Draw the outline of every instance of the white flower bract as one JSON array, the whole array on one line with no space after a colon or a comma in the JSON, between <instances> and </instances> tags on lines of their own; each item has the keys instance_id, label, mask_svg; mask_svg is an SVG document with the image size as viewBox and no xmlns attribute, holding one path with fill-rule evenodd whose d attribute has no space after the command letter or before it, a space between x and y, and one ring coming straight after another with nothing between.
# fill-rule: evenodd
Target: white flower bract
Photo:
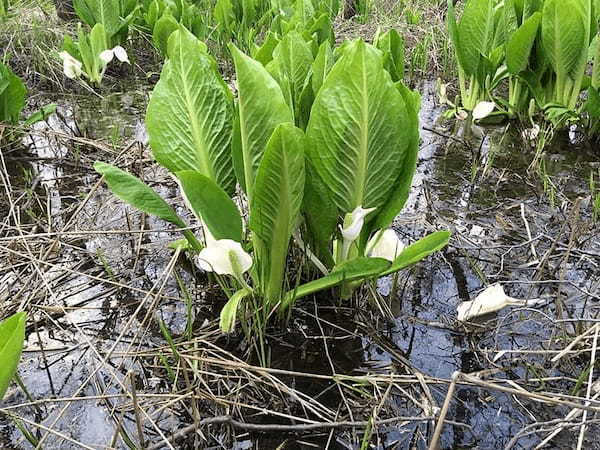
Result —
<instances>
[{"instance_id":1,"label":"white flower bract","mask_svg":"<svg viewBox=\"0 0 600 450\"><path fill-rule=\"evenodd\" d=\"M223 275L241 276L241 274L249 270L252 265L252 258L248 253L244 251L240 243L229 239L220 239L209 243L209 245L200 252L198 258L198 264L201 269ZM235 273L239 269L242 273Z\"/></svg>"},{"instance_id":2,"label":"white flower bract","mask_svg":"<svg viewBox=\"0 0 600 450\"><path fill-rule=\"evenodd\" d=\"M357 239L361 231L364 224L365 217L370 213L376 209L374 208L369 208L365 209L361 206L357 206L352 213L346 215L344 222L344 226L341 228L341 232L344 239L345 240L352 242Z\"/></svg>"},{"instance_id":3,"label":"white flower bract","mask_svg":"<svg viewBox=\"0 0 600 450\"><path fill-rule=\"evenodd\" d=\"M382 258L387 260L393 262L400 253L404 250L405 246L403 242L398 237L393 229L386 229L384 230L380 230L368 241L366 255L367 257Z\"/></svg>"},{"instance_id":4,"label":"white flower bract","mask_svg":"<svg viewBox=\"0 0 600 450\"><path fill-rule=\"evenodd\" d=\"M514 305L523 305L528 302L512 298L506 295L502 285L496 283L483 290L474 300L460 303L457 307L457 318L461 321L467 321L473 318L498 311L507 306Z\"/></svg>"},{"instance_id":5,"label":"white flower bract","mask_svg":"<svg viewBox=\"0 0 600 450\"><path fill-rule=\"evenodd\" d=\"M106 65L112 61L116 57L118 61L123 62L130 64L127 53L123 47L118 45L113 48L105 50L100 53L99 57L103 64Z\"/></svg>"},{"instance_id":6,"label":"white flower bract","mask_svg":"<svg viewBox=\"0 0 600 450\"><path fill-rule=\"evenodd\" d=\"M102 61L103 65L106 65L111 62L114 57L114 54L113 50L109 49L101 52L98 58Z\"/></svg>"},{"instance_id":7,"label":"white flower bract","mask_svg":"<svg viewBox=\"0 0 600 450\"><path fill-rule=\"evenodd\" d=\"M122 46L118 45L112 49L115 57L121 62L124 62L130 64L130 62L126 51Z\"/></svg>"},{"instance_id":8,"label":"white flower bract","mask_svg":"<svg viewBox=\"0 0 600 450\"><path fill-rule=\"evenodd\" d=\"M78 77L82 74L82 63L66 51L61 51L59 55L63 62L63 71L66 76L71 79L74 79Z\"/></svg>"},{"instance_id":9,"label":"white flower bract","mask_svg":"<svg viewBox=\"0 0 600 450\"><path fill-rule=\"evenodd\" d=\"M495 108L495 103L491 102L482 101L477 104L474 109L472 114L474 120L479 120L484 118L488 116L492 113Z\"/></svg>"}]
</instances>

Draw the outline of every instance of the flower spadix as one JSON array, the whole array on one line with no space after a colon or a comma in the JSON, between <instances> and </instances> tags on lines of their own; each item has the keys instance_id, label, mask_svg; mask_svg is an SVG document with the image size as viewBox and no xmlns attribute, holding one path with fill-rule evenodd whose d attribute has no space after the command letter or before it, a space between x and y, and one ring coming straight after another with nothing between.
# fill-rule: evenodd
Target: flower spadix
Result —
<instances>
[{"instance_id":1,"label":"flower spadix","mask_svg":"<svg viewBox=\"0 0 600 450\"><path fill-rule=\"evenodd\" d=\"M393 262L400 253L404 250L405 246L403 242L398 237L393 229L387 229L383 230L379 230L368 242L366 250L366 257L382 258L387 260Z\"/></svg>"},{"instance_id":2,"label":"flower spadix","mask_svg":"<svg viewBox=\"0 0 600 450\"><path fill-rule=\"evenodd\" d=\"M252 265L252 258L248 253L244 251L240 243L229 239L222 239L209 242L207 247L200 252L198 258L198 264L203 270L214 272L221 275L231 275L240 278L242 274L249 270Z\"/></svg>"},{"instance_id":3,"label":"flower spadix","mask_svg":"<svg viewBox=\"0 0 600 450\"><path fill-rule=\"evenodd\" d=\"M72 55L65 51L61 51L59 55L63 62L63 71L66 76L71 79L74 79L78 77L82 74L82 62L73 57Z\"/></svg>"},{"instance_id":4,"label":"flower spadix","mask_svg":"<svg viewBox=\"0 0 600 450\"><path fill-rule=\"evenodd\" d=\"M485 289L473 300L460 303L457 307L457 318L461 321L467 321L473 318L501 310L507 306L514 305L518 305L522 306L528 302L507 296L501 284L494 284Z\"/></svg>"}]
</instances>

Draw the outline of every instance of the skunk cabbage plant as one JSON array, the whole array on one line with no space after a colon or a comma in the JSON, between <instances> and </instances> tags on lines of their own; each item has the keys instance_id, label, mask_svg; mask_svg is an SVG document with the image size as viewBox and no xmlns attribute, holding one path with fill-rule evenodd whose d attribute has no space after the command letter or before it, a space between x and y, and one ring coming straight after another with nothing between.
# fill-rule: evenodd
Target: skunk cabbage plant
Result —
<instances>
[{"instance_id":1,"label":"skunk cabbage plant","mask_svg":"<svg viewBox=\"0 0 600 450\"><path fill-rule=\"evenodd\" d=\"M56 108L56 104L50 104L46 105L26 118L22 117L22 113L26 103L27 90L24 83L17 75L13 73L9 66L0 62L0 141L4 139L8 134L9 138L13 133L4 131L2 125L23 125L28 126L45 119L54 112Z\"/></svg>"},{"instance_id":2,"label":"skunk cabbage plant","mask_svg":"<svg viewBox=\"0 0 600 450\"><path fill-rule=\"evenodd\" d=\"M78 28L78 40L74 41L67 35L63 42L63 50L59 54L63 64L63 71L66 77L73 79L84 77L88 79L90 83L98 85L101 83L108 64L115 59L122 63L130 64L128 56L124 48L119 45L109 49L109 38L102 23L98 23L88 33L80 24Z\"/></svg>"},{"instance_id":3,"label":"skunk cabbage plant","mask_svg":"<svg viewBox=\"0 0 600 450\"><path fill-rule=\"evenodd\" d=\"M467 0L460 19L456 17L452 0L448 0L448 30L455 51L460 89L460 102L448 103L456 110L461 108L471 112L483 102L495 103L500 110L495 114L504 114L510 118L531 116L537 107L554 126L562 126L577 118L580 112L578 108L581 91L588 88L588 101L583 110L592 118L597 116L597 92L593 82L599 72L595 69L591 80L586 74L590 53L594 54L590 47L597 33L598 11L597 1L590 0ZM509 89L503 87L506 80Z\"/></svg>"},{"instance_id":4,"label":"skunk cabbage plant","mask_svg":"<svg viewBox=\"0 0 600 450\"><path fill-rule=\"evenodd\" d=\"M73 0L74 9L78 17L91 28L101 23L105 31L107 42L107 47L113 47L124 42L127 38L129 25L135 17L138 7L138 0Z\"/></svg>"},{"instance_id":5,"label":"skunk cabbage plant","mask_svg":"<svg viewBox=\"0 0 600 450\"><path fill-rule=\"evenodd\" d=\"M366 281L400 270L447 245L448 232L438 232L406 247L389 227L408 197L417 158L419 95L392 78L385 67L387 59L382 51L359 40L348 43L338 52L318 47L316 57L304 46L305 40L292 31L281 42L266 66L230 44L236 73L236 100L218 73L215 61L207 52L206 46L182 28L168 38L168 59L150 99L146 119L152 151L157 162L170 171L180 187L183 199L203 229L203 237L198 237L162 198L138 179L113 166L99 162L95 165L117 197L184 230L189 250L201 268L217 277L230 299L221 314L221 326L225 332L232 329L239 311L248 310L262 326L273 313L283 314L301 297L340 285L344 297ZM291 248L306 255L305 261L314 268L305 271L290 262ZM242 195L248 208L242 213L234 199ZM302 104L306 90L311 90L311 100ZM320 278L307 277L316 270L322 273Z\"/></svg>"}]
</instances>

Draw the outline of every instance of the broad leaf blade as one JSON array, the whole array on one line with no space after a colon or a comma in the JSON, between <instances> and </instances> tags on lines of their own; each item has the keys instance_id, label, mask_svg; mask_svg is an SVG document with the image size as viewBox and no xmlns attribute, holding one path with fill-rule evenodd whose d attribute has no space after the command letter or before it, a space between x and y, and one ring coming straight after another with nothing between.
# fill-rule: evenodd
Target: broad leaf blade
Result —
<instances>
[{"instance_id":1,"label":"broad leaf blade","mask_svg":"<svg viewBox=\"0 0 600 450\"><path fill-rule=\"evenodd\" d=\"M172 208L151 188L136 177L114 166L101 162L94 162L94 169L103 176L108 186L115 195L123 201L146 213L156 216L179 227L186 227L185 223L180 219Z\"/></svg>"},{"instance_id":2,"label":"broad leaf blade","mask_svg":"<svg viewBox=\"0 0 600 450\"><path fill-rule=\"evenodd\" d=\"M509 71L514 75L518 74L526 69L528 65L530 56L538 31L541 18L541 14L536 12L522 24L517 31L515 31L509 39L506 49L506 63Z\"/></svg>"},{"instance_id":3,"label":"broad leaf blade","mask_svg":"<svg viewBox=\"0 0 600 450\"><path fill-rule=\"evenodd\" d=\"M494 34L494 0L468 0L458 25L458 36L460 51L463 61L463 69L467 75L472 75L476 74L481 55L487 55L492 49Z\"/></svg>"},{"instance_id":4,"label":"broad leaf blade","mask_svg":"<svg viewBox=\"0 0 600 450\"><path fill-rule=\"evenodd\" d=\"M169 41L169 59L163 69L160 80L154 89L147 110L146 121L151 147L156 160L172 172L187 170L195 170L210 178L228 192L232 192L235 185L231 156L231 141L233 116L231 96L215 69L214 62L204 50L203 44L187 31L182 29L171 34Z\"/></svg>"},{"instance_id":5,"label":"broad leaf blade","mask_svg":"<svg viewBox=\"0 0 600 450\"><path fill-rule=\"evenodd\" d=\"M586 28L587 18L584 13L582 4L587 0L547 0L544 4L542 16L542 42L545 54L558 77L573 76L580 66L582 53L587 53L587 37L585 32Z\"/></svg>"},{"instance_id":6,"label":"broad leaf blade","mask_svg":"<svg viewBox=\"0 0 600 450\"><path fill-rule=\"evenodd\" d=\"M292 31L284 36L275 49L273 60L276 64L277 69L276 74L288 80L292 103L295 119L297 124L301 124L301 96L307 81L313 62L313 56L310 47L298 32Z\"/></svg>"},{"instance_id":7,"label":"broad leaf blade","mask_svg":"<svg viewBox=\"0 0 600 450\"><path fill-rule=\"evenodd\" d=\"M175 174L178 179L188 201L190 206L197 217L201 217L202 221L208 228L210 232L215 239L230 239L238 242L242 242L242 220L240 214L236 205L223 189L209 178L195 171L180 171Z\"/></svg>"},{"instance_id":8,"label":"broad leaf blade","mask_svg":"<svg viewBox=\"0 0 600 450\"><path fill-rule=\"evenodd\" d=\"M360 257L343 263L336 267L329 275L302 285L287 293L283 302L283 307L288 308L292 302L300 298L338 285L345 282L367 279L380 276L383 273L390 267L389 261L379 258L374 258Z\"/></svg>"},{"instance_id":9,"label":"broad leaf blade","mask_svg":"<svg viewBox=\"0 0 600 450\"><path fill-rule=\"evenodd\" d=\"M247 195L251 198L257 171L266 145L277 125L287 122L293 122L292 113L284 98L279 85L261 64L244 54L234 46L230 44L230 50L234 60L237 77L238 91L238 103L241 158L243 162L244 180L241 184L245 185Z\"/></svg>"},{"instance_id":10,"label":"broad leaf blade","mask_svg":"<svg viewBox=\"0 0 600 450\"><path fill-rule=\"evenodd\" d=\"M407 150L399 172L399 175L394 186L394 190L389 200L380 210L375 212L377 215L371 228L373 230L388 228L396 216L403 208L409 196L417 163L420 144L419 124L420 96L417 92L409 90L402 82L398 82L396 85L404 100L406 106L408 123L407 122L408 138Z\"/></svg>"},{"instance_id":11,"label":"broad leaf blade","mask_svg":"<svg viewBox=\"0 0 600 450\"><path fill-rule=\"evenodd\" d=\"M328 41L321 43L317 54L313 63L312 72L312 87L314 94L318 93L333 65L334 61L334 57L331 45Z\"/></svg>"},{"instance_id":12,"label":"broad leaf blade","mask_svg":"<svg viewBox=\"0 0 600 450\"><path fill-rule=\"evenodd\" d=\"M393 184L403 163L409 140L409 122L403 98L392 82L389 75L383 67L381 53L361 41L356 41L345 50L341 59L336 62L315 100L307 130L308 143L307 148L310 159L331 192L336 205L343 213L353 211L358 205L365 208L380 207L386 203L393 189Z\"/></svg>"},{"instance_id":13,"label":"broad leaf blade","mask_svg":"<svg viewBox=\"0 0 600 450\"><path fill-rule=\"evenodd\" d=\"M171 14L165 13L157 20L152 33L152 41L161 54L166 56L168 51L168 41L171 34L179 29L179 24Z\"/></svg>"},{"instance_id":14,"label":"broad leaf blade","mask_svg":"<svg viewBox=\"0 0 600 450\"><path fill-rule=\"evenodd\" d=\"M250 228L253 233L261 269L261 279L267 299L271 301L279 301L285 270L288 246L293 231L297 225L304 192L304 136L302 131L290 124L281 124L276 129L268 143L258 171L253 197L250 206Z\"/></svg>"},{"instance_id":15,"label":"broad leaf blade","mask_svg":"<svg viewBox=\"0 0 600 450\"><path fill-rule=\"evenodd\" d=\"M309 237L309 243L312 249L326 266L330 269L334 264L334 259L331 250L331 240L336 228L338 217L338 211L332 199L329 191L310 161L306 160L306 176L305 189L303 203L303 213Z\"/></svg>"},{"instance_id":16,"label":"broad leaf blade","mask_svg":"<svg viewBox=\"0 0 600 450\"><path fill-rule=\"evenodd\" d=\"M25 312L20 312L1 322L0 323L0 401L2 400L16 372L20 358L25 337L25 328L27 316Z\"/></svg>"},{"instance_id":17,"label":"broad leaf blade","mask_svg":"<svg viewBox=\"0 0 600 450\"><path fill-rule=\"evenodd\" d=\"M0 93L0 122L4 122L16 124L25 105L25 99L27 91L25 86L21 79L13 73L9 67L0 62L0 84L3 88Z\"/></svg>"},{"instance_id":18,"label":"broad leaf blade","mask_svg":"<svg viewBox=\"0 0 600 450\"><path fill-rule=\"evenodd\" d=\"M411 245L405 248L399 256L395 259L390 267L382 275L387 275L396 272L416 263L431 254L442 249L448 244L451 234L447 231L441 231L430 234Z\"/></svg>"}]
</instances>

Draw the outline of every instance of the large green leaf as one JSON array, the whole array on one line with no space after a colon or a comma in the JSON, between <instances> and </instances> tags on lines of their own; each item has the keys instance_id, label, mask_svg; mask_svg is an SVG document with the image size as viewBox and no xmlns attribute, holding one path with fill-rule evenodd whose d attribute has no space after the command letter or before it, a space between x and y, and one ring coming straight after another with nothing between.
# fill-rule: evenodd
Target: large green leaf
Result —
<instances>
[{"instance_id":1,"label":"large green leaf","mask_svg":"<svg viewBox=\"0 0 600 450\"><path fill-rule=\"evenodd\" d=\"M361 41L356 41L346 48L341 59L336 62L315 100L307 130L308 143L307 148L309 156L319 174L330 190L336 206L344 213L352 211L358 206L379 208L387 202L394 188L394 183L402 166L407 148L410 143L410 124L405 103L383 66L381 52Z\"/></svg>"},{"instance_id":2,"label":"large green leaf","mask_svg":"<svg viewBox=\"0 0 600 450\"><path fill-rule=\"evenodd\" d=\"M182 29L171 34L169 40L168 59L162 71L160 80L152 92L146 116L146 124L153 154L157 161L171 171L195 170L210 178L228 192L233 191L235 180L231 158L231 144L233 113L231 96L216 70L214 60L205 52L203 44L187 31Z\"/></svg>"},{"instance_id":3,"label":"large green leaf","mask_svg":"<svg viewBox=\"0 0 600 450\"><path fill-rule=\"evenodd\" d=\"M112 165L97 161L94 164L94 169L99 173L103 175L108 186L115 195L123 201L148 214L156 216L181 228L185 228L186 224L164 200L150 187L136 177ZM200 249L201 245L190 230L184 230L183 234L194 249Z\"/></svg>"},{"instance_id":4,"label":"large green leaf","mask_svg":"<svg viewBox=\"0 0 600 450\"><path fill-rule=\"evenodd\" d=\"M544 5L542 17L542 41L545 52L553 69L557 75L569 76L577 69L581 53L587 51L585 28L585 22L582 15L582 0L547 0Z\"/></svg>"},{"instance_id":5,"label":"large green leaf","mask_svg":"<svg viewBox=\"0 0 600 450\"><path fill-rule=\"evenodd\" d=\"M98 161L94 163L94 169L103 176L108 186L115 195L125 202L144 212L158 217L179 227L186 227L185 223L180 219L172 208L151 188L138 178L114 166L103 162Z\"/></svg>"},{"instance_id":6,"label":"large green leaf","mask_svg":"<svg viewBox=\"0 0 600 450\"><path fill-rule=\"evenodd\" d=\"M282 39L274 50L273 59L268 68L273 76L279 81L280 85L287 81L288 87L290 91L292 104L290 106L294 112L295 119L297 124L301 124L301 96L307 83L313 61L313 56L310 47L301 35L295 31L291 31Z\"/></svg>"},{"instance_id":7,"label":"large green leaf","mask_svg":"<svg viewBox=\"0 0 600 450\"><path fill-rule=\"evenodd\" d=\"M405 248L400 255L399 254L392 264L382 275L386 275L403 269L419 261L433 253L442 249L448 244L451 234L447 231L441 231L430 234L411 245Z\"/></svg>"},{"instance_id":8,"label":"large green leaf","mask_svg":"<svg viewBox=\"0 0 600 450\"><path fill-rule=\"evenodd\" d=\"M556 75L556 92L554 101L566 107L574 107L579 92L580 84L587 64L587 50L590 38L590 11L591 7L590 0L547 0L544 4L542 15L541 35L544 53Z\"/></svg>"},{"instance_id":9,"label":"large green leaf","mask_svg":"<svg viewBox=\"0 0 600 450\"><path fill-rule=\"evenodd\" d=\"M24 84L19 77L14 74L9 67L0 62L0 122L5 122L13 124L17 123L24 107L27 90Z\"/></svg>"},{"instance_id":10,"label":"large green leaf","mask_svg":"<svg viewBox=\"0 0 600 450\"><path fill-rule=\"evenodd\" d=\"M390 267L390 262L384 259L378 258L359 257L342 263L333 270L329 275L299 286L295 289L286 293L283 302L283 309L288 308L296 300L300 298L338 285L347 282L378 277Z\"/></svg>"},{"instance_id":11,"label":"large green leaf","mask_svg":"<svg viewBox=\"0 0 600 450\"><path fill-rule=\"evenodd\" d=\"M256 174L266 145L277 125L287 122L293 122L292 113L285 100L279 85L261 64L246 55L234 46L230 45L230 50L234 60L237 77L238 93L239 133L239 149L243 166L243 179L239 183L246 188L247 195L251 200Z\"/></svg>"},{"instance_id":12,"label":"large green leaf","mask_svg":"<svg viewBox=\"0 0 600 450\"><path fill-rule=\"evenodd\" d=\"M101 23L109 36L113 36L121 29L122 23L120 15L121 11L120 0L74 0L74 6L75 10L83 21L84 21L91 27L98 23Z\"/></svg>"},{"instance_id":13,"label":"large green leaf","mask_svg":"<svg viewBox=\"0 0 600 450\"><path fill-rule=\"evenodd\" d=\"M525 70L528 65L530 56L537 34L542 15L537 11L523 23L509 38L506 48L506 63L509 71L515 75Z\"/></svg>"},{"instance_id":14,"label":"large green leaf","mask_svg":"<svg viewBox=\"0 0 600 450\"><path fill-rule=\"evenodd\" d=\"M462 63L464 71L468 75L476 75L481 55L487 55L491 51L494 37L494 0L468 0L458 25L458 31L460 51L463 59Z\"/></svg>"},{"instance_id":15,"label":"large green leaf","mask_svg":"<svg viewBox=\"0 0 600 450\"><path fill-rule=\"evenodd\" d=\"M25 337L25 328L27 316L25 312L20 312L1 322L0 323L0 402L5 394L11 381L15 375L20 358Z\"/></svg>"},{"instance_id":16,"label":"large green leaf","mask_svg":"<svg viewBox=\"0 0 600 450\"><path fill-rule=\"evenodd\" d=\"M389 73L393 81L396 82L402 80L404 76L404 62L405 44L403 39L395 29L391 29L382 34L379 29L374 40L374 45L384 53L384 66Z\"/></svg>"},{"instance_id":17,"label":"large green leaf","mask_svg":"<svg viewBox=\"0 0 600 450\"><path fill-rule=\"evenodd\" d=\"M253 197L250 206L250 226L259 260L262 288L267 299L272 302L279 302L285 270L288 246L293 230L297 227L303 197L305 176L304 157L304 133L289 122L277 127L268 143L257 174Z\"/></svg>"},{"instance_id":18,"label":"large green leaf","mask_svg":"<svg viewBox=\"0 0 600 450\"><path fill-rule=\"evenodd\" d=\"M407 116L407 122L406 126L408 134L407 138L408 142L407 149L404 159L400 168L393 192L388 202L379 210L375 212L377 214L371 228L373 230L388 228L396 216L403 208L409 196L417 163L420 144L419 124L420 96L418 92L412 91L405 86L402 82L398 82L396 85L404 100L406 106Z\"/></svg>"},{"instance_id":19,"label":"large green leaf","mask_svg":"<svg viewBox=\"0 0 600 450\"><path fill-rule=\"evenodd\" d=\"M179 24L172 14L168 13L165 13L157 20L153 28L152 39L154 44L163 55L167 55L168 49L168 41L171 34L179 29Z\"/></svg>"},{"instance_id":20,"label":"large green leaf","mask_svg":"<svg viewBox=\"0 0 600 450\"><path fill-rule=\"evenodd\" d=\"M306 160L306 176L305 189L303 203L303 212L309 238L309 243L311 248L326 266L330 268L334 265L334 259L331 250L331 241L335 231L339 214L336 206L331 198L331 194L318 173L312 164L310 160Z\"/></svg>"},{"instance_id":21,"label":"large green leaf","mask_svg":"<svg viewBox=\"0 0 600 450\"><path fill-rule=\"evenodd\" d=\"M317 94L323 84L333 65L334 61L334 57L330 42L326 41L321 44L313 63L312 72L312 77L311 79L313 92Z\"/></svg>"},{"instance_id":22,"label":"large green leaf","mask_svg":"<svg viewBox=\"0 0 600 450\"><path fill-rule=\"evenodd\" d=\"M181 171L176 173L178 179L187 201L197 217L201 218L203 223L207 226L210 232L215 239L230 239L238 242L242 242L242 220L237 206L224 190L209 178L195 171Z\"/></svg>"}]
</instances>

